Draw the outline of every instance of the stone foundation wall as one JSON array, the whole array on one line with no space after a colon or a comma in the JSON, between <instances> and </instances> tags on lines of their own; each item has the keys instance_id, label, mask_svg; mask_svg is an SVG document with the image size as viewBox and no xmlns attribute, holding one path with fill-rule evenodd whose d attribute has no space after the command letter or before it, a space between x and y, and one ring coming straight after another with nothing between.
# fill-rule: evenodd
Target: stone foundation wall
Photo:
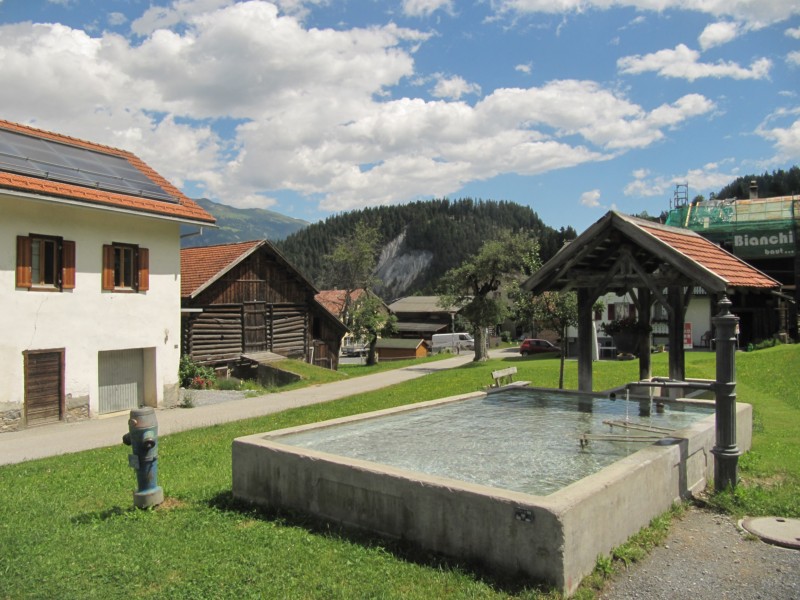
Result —
<instances>
[{"instance_id":1,"label":"stone foundation wall","mask_svg":"<svg viewBox=\"0 0 800 600\"><path fill-rule=\"evenodd\" d=\"M0 433L16 431L22 427L22 407L18 405L0 405Z\"/></svg>"},{"instance_id":2,"label":"stone foundation wall","mask_svg":"<svg viewBox=\"0 0 800 600\"><path fill-rule=\"evenodd\" d=\"M90 418L89 407L89 396L72 397L68 394L66 401L66 413L64 416L64 421L71 422L85 420Z\"/></svg>"},{"instance_id":3,"label":"stone foundation wall","mask_svg":"<svg viewBox=\"0 0 800 600\"><path fill-rule=\"evenodd\" d=\"M6 403L0 405L0 434L25 429L26 425L23 418L23 405ZM66 399L66 410L62 420L65 422L74 422L90 419L89 408L89 400L88 396L75 397L68 396Z\"/></svg>"}]
</instances>

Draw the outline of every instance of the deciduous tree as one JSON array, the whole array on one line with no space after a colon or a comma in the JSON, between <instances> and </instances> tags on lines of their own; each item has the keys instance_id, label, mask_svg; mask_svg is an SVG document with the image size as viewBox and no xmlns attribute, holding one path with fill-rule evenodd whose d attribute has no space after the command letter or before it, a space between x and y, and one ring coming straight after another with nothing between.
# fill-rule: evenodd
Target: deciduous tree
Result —
<instances>
[{"instance_id":1,"label":"deciduous tree","mask_svg":"<svg viewBox=\"0 0 800 600\"><path fill-rule=\"evenodd\" d=\"M507 229L498 233L494 239L485 242L475 256L445 274L440 284L440 303L442 307L461 306L460 315L470 322L475 343L475 361L487 360L487 330L504 321L509 312L508 293L515 289L522 277L529 275L540 266L538 240L526 233L513 233Z\"/></svg>"}]
</instances>

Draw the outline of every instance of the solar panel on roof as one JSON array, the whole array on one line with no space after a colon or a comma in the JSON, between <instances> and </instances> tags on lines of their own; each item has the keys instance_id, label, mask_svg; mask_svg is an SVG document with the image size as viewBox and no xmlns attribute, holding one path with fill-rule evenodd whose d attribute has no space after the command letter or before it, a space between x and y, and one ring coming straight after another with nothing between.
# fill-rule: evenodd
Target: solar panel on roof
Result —
<instances>
[{"instance_id":1,"label":"solar panel on roof","mask_svg":"<svg viewBox=\"0 0 800 600\"><path fill-rule=\"evenodd\" d=\"M177 203L177 199L167 193L163 188L152 181L125 158L6 130L0 130L0 170L35 177L107 191Z\"/></svg>"}]
</instances>

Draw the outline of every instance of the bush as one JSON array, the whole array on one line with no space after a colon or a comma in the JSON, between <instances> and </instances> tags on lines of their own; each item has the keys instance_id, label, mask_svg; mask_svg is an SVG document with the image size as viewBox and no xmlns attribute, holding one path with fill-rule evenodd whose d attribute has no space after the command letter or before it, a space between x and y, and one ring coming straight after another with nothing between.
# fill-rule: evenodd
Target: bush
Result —
<instances>
[{"instance_id":1,"label":"bush","mask_svg":"<svg viewBox=\"0 0 800 600\"><path fill-rule=\"evenodd\" d=\"M751 351L774 347L775 346L782 345L782 342L777 338L771 338L766 340L758 341L754 343L749 343L746 349L749 353Z\"/></svg>"},{"instance_id":2,"label":"bush","mask_svg":"<svg viewBox=\"0 0 800 600\"><path fill-rule=\"evenodd\" d=\"M216 384L216 374L212 368L196 364L189 355L183 355L180 360L179 369L179 378L181 387L188 389L208 389L212 387Z\"/></svg>"},{"instance_id":3,"label":"bush","mask_svg":"<svg viewBox=\"0 0 800 600\"><path fill-rule=\"evenodd\" d=\"M510 331L505 330L503 331L502 331L500 336L502 341L506 343L508 343L512 341L512 336Z\"/></svg>"}]
</instances>

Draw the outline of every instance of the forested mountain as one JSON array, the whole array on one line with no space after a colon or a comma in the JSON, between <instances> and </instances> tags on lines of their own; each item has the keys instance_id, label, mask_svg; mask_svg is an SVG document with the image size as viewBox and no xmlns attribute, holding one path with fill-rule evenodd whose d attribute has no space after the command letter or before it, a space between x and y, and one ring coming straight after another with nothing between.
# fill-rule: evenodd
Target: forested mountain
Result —
<instances>
[{"instance_id":1,"label":"forested mountain","mask_svg":"<svg viewBox=\"0 0 800 600\"><path fill-rule=\"evenodd\" d=\"M267 239L273 242L280 240L308 225L306 221L288 217L273 211L255 208L251 209L238 209L203 198L194 200L217 219L217 228L204 228L202 235L181 238L181 247L194 247L254 240ZM183 226L180 232L185 235L198 228Z\"/></svg>"},{"instance_id":2,"label":"forested mountain","mask_svg":"<svg viewBox=\"0 0 800 600\"><path fill-rule=\"evenodd\" d=\"M720 199L730 199L734 198L743 199L749 198L749 189L751 181L756 181L758 187L759 197L763 198L794 195L800 194L800 167L794 166L787 171L781 169L773 172L760 175L746 175L738 178L730 184L722 188L717 194L711 196Z\"/></svg>"},{"instance_id":3,"label":"forested mountain","mask_svg":"<svg viewBox=\"0 0 800 600\"><path fill-rule=\"evenodd\" d=\"M352 233L357 222L363 221L379 230L383 246L377 274L384 284L378 292L387 301L406 295L434 293L438 279L448 270L459 265L468 257L477 252L484 241L492 238L499 229L534 231L540 240L542 261L551 258L565 241L576 237L576 231L571 227L558 231L545 225L530 207L504 201L486 201L469 199L451 200L444 199L391 206L383 206L345 213L334 216L294 233L278 244L282 253L321 289L335 287L337 282L325 280L324 256L329 255L340 239Z\"/></svg>"}]
</instances>

